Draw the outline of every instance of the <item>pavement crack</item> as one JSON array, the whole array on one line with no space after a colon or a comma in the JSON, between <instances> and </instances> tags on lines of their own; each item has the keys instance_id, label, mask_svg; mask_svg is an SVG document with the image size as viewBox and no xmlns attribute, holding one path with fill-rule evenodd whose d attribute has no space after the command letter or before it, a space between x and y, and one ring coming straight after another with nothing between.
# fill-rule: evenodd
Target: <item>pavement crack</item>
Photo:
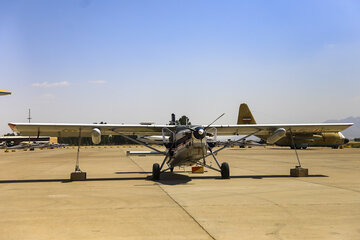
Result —
<instances>
[{"instance_id":1,"label":"pavement crack","mask_svg":"<svg viewBox=\"0 0 360 240\"><path fill-rule=\"evenodd\" d=\"M297 179L295 180L300 181L312 184L323 186L331 188L334 188L343 190L352 192L356 193L360 193L360 191L356 190L343 187L336 186L332 185L324 184L325 183L320 183L308 181L301 179Z\"/></svg>"},{"instance_id":2,"label":"pavement crack","mask_svg":"<svg viewBox=\"0 0 360 240\"><path fill-rule=\"evenodd\" d=\"M215 240L215 237L210 234L195 218L178 202L163 188L158 184L158 186L169 198L185 212L199 227L207 234L210 238Z\"/></svg>"},{"instance_id":3,"label":"pavement crack","mask_svg":"<svg viewBox=\"0 0 360 240\"><path fill-rule=\"evenodd\" d=\"M195 218L195 217L190 214L190 212L189 212L177 201L159 184L155 184L175 203L175 204L183 210L186 214L187 215L204 231L210 238L216 240L216 238L209 233ZM145 170L130 157L128 157L140 170L145 171Z\"/></svg>"}]
</instances>

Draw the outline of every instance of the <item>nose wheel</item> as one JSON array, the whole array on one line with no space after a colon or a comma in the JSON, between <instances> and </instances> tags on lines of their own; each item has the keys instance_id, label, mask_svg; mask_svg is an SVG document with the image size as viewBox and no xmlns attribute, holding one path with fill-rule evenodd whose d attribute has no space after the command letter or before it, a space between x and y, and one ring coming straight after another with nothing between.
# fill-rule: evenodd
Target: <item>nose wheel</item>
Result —
<instances>
[{"instance_id":1,"label":"nose wheel","mask_svg":"<svg viewBox=\"0 0 360 240\"><path fill-rule=\"evenodd\" d=\"M153 164L152 174L153 180L159 180L160 178L160 167L158 163L154 163L156 164Z\"/></svg>"}]
</instances>

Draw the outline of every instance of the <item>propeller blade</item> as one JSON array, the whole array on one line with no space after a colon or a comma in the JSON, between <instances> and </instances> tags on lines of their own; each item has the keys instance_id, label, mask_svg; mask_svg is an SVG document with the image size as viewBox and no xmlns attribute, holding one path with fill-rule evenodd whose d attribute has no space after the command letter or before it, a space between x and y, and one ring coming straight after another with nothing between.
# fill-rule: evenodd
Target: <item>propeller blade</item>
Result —
<instances>
[{"instance_id":1,"label":"propeller blade","mask_svg":"<svg viewBox=\"0 0 360 240\"><path fill-rule=\"evenodd\" d=\"M206 127L203 129L206 130L208 128L219 119L225 115L225 113L222 114L211 123Z\"/></svg>"}]
</instances>

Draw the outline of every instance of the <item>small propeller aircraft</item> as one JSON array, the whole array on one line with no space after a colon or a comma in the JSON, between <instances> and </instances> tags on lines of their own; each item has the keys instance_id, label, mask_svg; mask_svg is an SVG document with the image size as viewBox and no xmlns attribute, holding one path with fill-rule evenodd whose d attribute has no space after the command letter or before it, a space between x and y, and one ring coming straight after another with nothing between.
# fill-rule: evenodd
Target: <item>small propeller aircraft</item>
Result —
<instances>
[{"instance_id":1,"label":"small propeller aircraft","mask_svg":"<svg viewBox=\"0 0 360 240\"><path fill-rule=\"evenodd\" d=\"M155 153L165 155L161 164L153 163L152 176L154 180L160 179L161 173L168 171L173 171L174 167L198 165L208 168L221 173L221 177L225 179L230 178L230 171L229 164L225 162L220 163L215 154L230 146L233 142L227 144L214 150L217 135L247 135L236 141L240 142L251 136L265 134L269 135L266 142L271 144L276 142L287 134L310 133L338 132L350 127L353 123L332 123L310 124L248 124L226 125L213 125L223 114L210 124L206 125L175 125L175 115L172 114L171 124L165 125L158 125L152 124L148 125L136 124L74 124L52 123L9 123L10 128L15 132L25 135L35 135L39 136L43 135L57 137L78 137L79 139L75 172L81 172L79 165L79 149L81 142L81 137L91 137L94 144L100 144L102 135L119 135L127 139L136 143L141 144L154 151L148 153ZM129 137L128 135L147 136L154 136L159 135L163 137L163 143L167 150L163 151L159 150L144 142ZM208 157L212 157L215 161L218 167L212 167L205 162Z\"/></svg>"}]
</instances>

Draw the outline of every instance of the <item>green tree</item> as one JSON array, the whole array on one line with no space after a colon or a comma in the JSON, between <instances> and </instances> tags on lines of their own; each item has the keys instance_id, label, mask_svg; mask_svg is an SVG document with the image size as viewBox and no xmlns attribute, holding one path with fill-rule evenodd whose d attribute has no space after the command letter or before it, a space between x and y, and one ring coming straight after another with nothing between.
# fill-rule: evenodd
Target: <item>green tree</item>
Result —
<instances>
[{"instance_id":1,"label":"green tree","mask_svg":"<svg viewBox=\"0 0 360 240\"><path fill-rule=\"evenodd\" d=\"M8 133L3 136L17 136L17 134L13 133Z\"/></svg>"},{"instance_id":2,"label":"green tree","mask_svg":"<svg viewBox=\"0 0 360 240\"><path fill-rule=\"evenodd\" d=\"M183 116L178 119L180 120L176 120L176 124L179 125L191 125L191 123L188 117L184 115Z\"/></svg>"}]
</instances>

